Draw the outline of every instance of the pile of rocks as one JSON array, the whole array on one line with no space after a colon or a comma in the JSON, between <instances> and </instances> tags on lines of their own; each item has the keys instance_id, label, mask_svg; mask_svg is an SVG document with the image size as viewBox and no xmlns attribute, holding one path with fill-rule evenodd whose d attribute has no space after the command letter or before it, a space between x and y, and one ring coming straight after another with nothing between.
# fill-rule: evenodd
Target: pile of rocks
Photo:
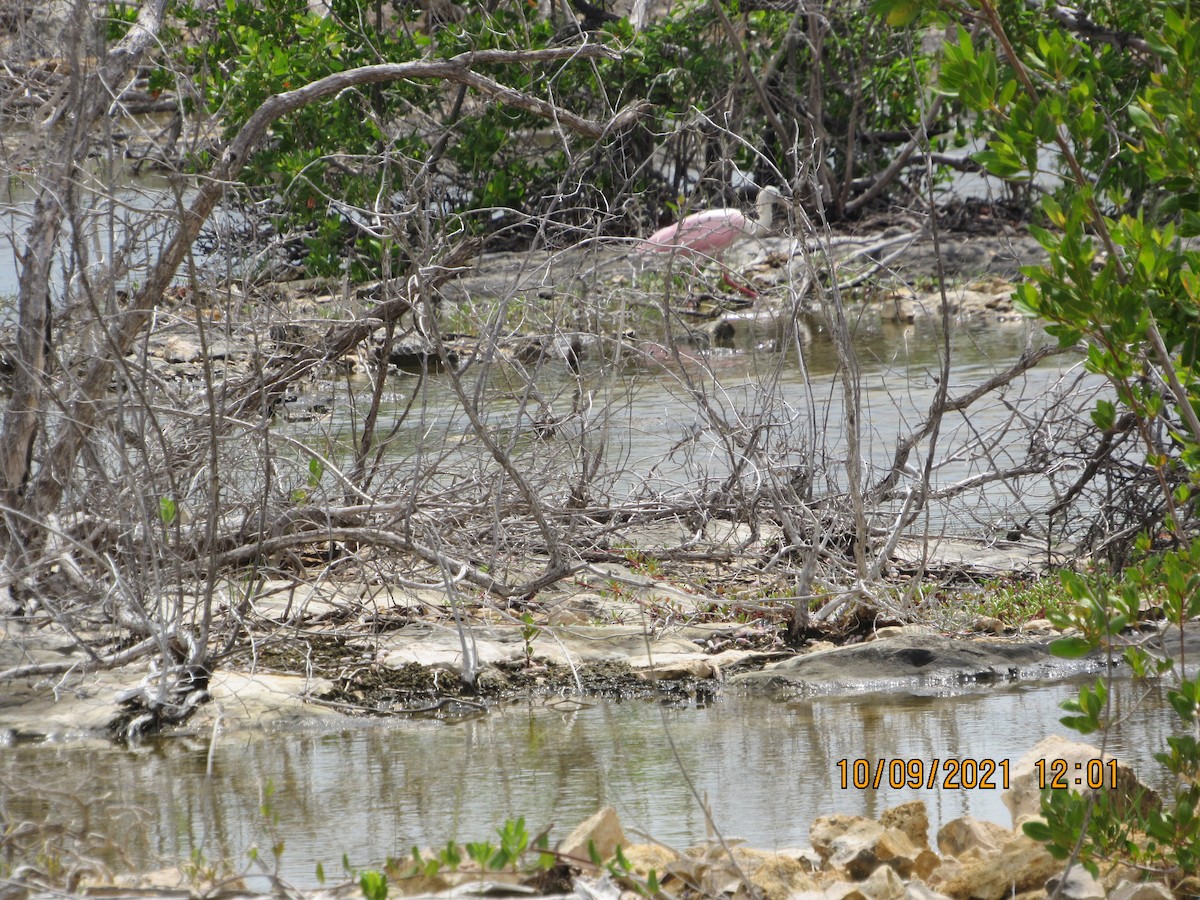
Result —
<instances>
[{"instance_id":1,"label":"pile of rocks","mask_svg":"<svg viewBox=\"0 0 1200 900\"><path fill-rule=\"evenodd\" d=\"M615 812L610 807L594 815L560 845L559 853L587 861L592 846L606 860L621 846L627 868L622 880L643 885L651 878L669 895L772 900L897 900L1037 898L1054 894L1067 900L1114 897L1123 900L1157 900L1179 896L1162 884L1145 882L1136 870L1118 865L1094 878L1079 865L1064 875L1065 864L1023 833L1020 826L1039 812L1040 800L1035 763L1063 760L1069 773L1078 761L1086 772L1087 760L1106 759L1095 747L1053 736L1039 743L1015 765L1004 801L1013 815L1013 829L965 816L945 823L936 833L936 852L929 842L929 822L924 801L914 801L886 810L878 819L849 815L820 816L810 828L811 849L768 852L715 842L680 853L658 845L628 845ZM1139 783L1128 768L1119 762L1115 793L1132 803L1157 802L1154 793ZM586 897L606 896L602 879L581 891ZM612 897L619 898L622 892L610 889Z\"/></svg>"}]
</instances>

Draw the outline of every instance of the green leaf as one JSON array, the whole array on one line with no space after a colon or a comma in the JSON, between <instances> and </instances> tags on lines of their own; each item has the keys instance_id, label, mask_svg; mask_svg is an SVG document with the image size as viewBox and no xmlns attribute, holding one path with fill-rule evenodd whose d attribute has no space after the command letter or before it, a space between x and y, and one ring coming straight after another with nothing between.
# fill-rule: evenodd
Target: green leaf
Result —
<instances>
[{"instance_id":1,"label":"green leaf","mask_svg":"<svg viewBox=\"0 0 1200 900\"><path fill-rule=\"evenodd\" d=\"M365 900L386 900L388 892L387 877L384 873L368 870L361 873L359 877L359 885Z\"/></svg>"},{"instance_id":2,"label":"green leaf","mask_svg":"<svg viewBox=\"0 0 1200 900\"><path fill-rule=\"evenodd\" d=\"M1092 419L1095 425L1101 430L1106 432L1110 431L1114 428L1116 419L1116 410L1115 406L1111 401L1102 399L1097 402L1097 407L1092 413Z\"/></svg>"},{"instance_id":3,"label":"green leaf","mask_svg":"<svg viewBox=\"0 0 1200 900\"><path fill-rule=\"evenodd\" d=\"M885 20L890 27L901 28L909 25L917 18L921 11L922 5L920 0L884 0L875 4L876 10L883 12Z\"/></svg>"},{"instance_id":4,"label":"green leaf","mask_svg":"<svg viewBox=\"0 0 1200 900\"><path fill-rule=\"evenodd\" d=\"M1025 822L1022 826L1024 833L1033 840L1044 843L1047 843L1053 840L1053 835L1049 827L1045 822L1036 819Z\"/></svg>"}]
</instances>

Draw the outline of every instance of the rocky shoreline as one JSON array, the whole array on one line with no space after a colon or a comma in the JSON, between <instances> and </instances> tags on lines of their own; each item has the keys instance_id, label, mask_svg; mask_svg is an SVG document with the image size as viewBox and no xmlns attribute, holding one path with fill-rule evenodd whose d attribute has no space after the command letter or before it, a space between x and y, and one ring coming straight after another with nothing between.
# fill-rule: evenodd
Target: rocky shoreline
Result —
<instances>
[{"instance_id":1,"label":"rocky shoreline","mask_svg":"<svg viewBox=\"0 0 1200 900\"><path fill-rule=\"evenodd\" d=\"M422 618L404 616L415 607L393 602L394 627L369 632L332 634L321 626L358 604L345 595L296 602L292 627L309 622L281 643L267 642L252 654L235 654L214 672L196 673L165 701L156 700L162 675L151 663L101 667L75 639L43 630L38 622L8 621L0 635L0 667L8 685L0 706L0 730L7 742L101 736L136 742L143 733L209 734L219 721L223 729L299 726L309 721L339 716L450 716L478 711L503 700L565 692L582 696L692 701L728 690L769 698L884 692L919 694L970 693L1017 682L1050 679L1103 670L1109 662L1100 656L1065 661L1051 656L1048 643L1059 633L1044 619L1008 629L995 620L972 623L990 630L986 635L949 632L930 626L887 626L874 629L865 640L839 647L822 640L798 649L784 647L774 628L718 622L651 627L618 623L626 615L640 615L640 604L698 602L698 598L662 582L653 582L621 601L582 591L561 591L544 624L533 629L496 609L466 628L475 651L472 666L464 663L463 636L444 605L429 597L407 599L427 610ZM283 594L261 600L255 612L261 623L287 624L291 604ZM1200 625L1185 632L1189 659L1200 655ZM188 714L172 720L172 702ZM92 648L105 644L93 635Z\"/></svg>"}]
</instances>

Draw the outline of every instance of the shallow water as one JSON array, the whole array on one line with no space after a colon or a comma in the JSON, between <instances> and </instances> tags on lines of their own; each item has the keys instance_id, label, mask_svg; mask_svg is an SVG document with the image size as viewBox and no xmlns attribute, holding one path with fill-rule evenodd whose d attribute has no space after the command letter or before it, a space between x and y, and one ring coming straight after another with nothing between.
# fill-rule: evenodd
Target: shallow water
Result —
<instances>
[{"instance_id":1,"label":"shallow water","mask_svg":"<svg viewBox=\"0 0 1200 900\"><path fill-rule=\"evenodd\" d=\"M812 473L814 497L840 495L849 490L847 416L836 351L820 316L804 319L810 338L790 345L778 341L779 326L767 321L739 321L734 348L717 349L681 367L634 366L615 372L609 361L587 358L577 380L562 363L525 367L534 388L499 365L480 388L479 417L527 476L557 485L564 497L577 477L581 447L600 448L607 463L594 478L593 500L609 495L617 505L632 497L667 496L681 503L700 502L739 465L747 492L785 471ZM897 496L919 485L927 454L931 456L929 520L923 524L936 532L977 535L1013 522L1044 522L1044 512L1077 474L1069 466L1041 467L998 488L988 474L1023 466L1036 450L1069 430L1068 409L1085 418L1101 388L1098 378L1086 375L1076 355L1054 356L961 412L946 413L935 448L919 441L897 483ZM939 325L926 319L904 327L881 322L877 311L856 307L852 333L860 371L861 453L865 485L875 485L890 469L898 442L920 427L938 394L942 345ZM470 480L494 465L442 374L424 380L403 373L389 380L380 421L396 423L387 451L399 479L420 480L413 467L436 459L439 478ZM961 397L1012 365L1028 348L1051 343L1036 322L967 321L953 329L949 397ZM333 389L320 393L322 419L279 425L335 460L347 458L365 406L365 380L360 390ZM566 419L551 439L536 439L534 421L541 415ZM880 508L877 525L889 527L902 500ZM588 397L584 416L570 416L576 390ZM936 492L979 478L980 484L939 498ZM477 367L463 375L468 395L476 390ZM754 449L747 458L741 438L756 432ZM294 463L302 473L308 458L297 449ZM526 402L531 393L546 402Z\"/></svg>"},{"instance_id":2,"label":"shallow water","mask_svg":"<svg viewBox=\"0 0 1200 900\"><path fill-rule=\"evenodd\" d=\"M268 859L274 842L283 840L280 873L300 886L313 886L318 861L331 877L340 870L343 853L355 867L379 866L387 856L405 856L411 847L490 838L507 817L525 816L531 835L551 826L554 841L605 803L615 805L632 840L640 833L680 849L705 839L706 827L700 799L706 797L721 833L764 849L806 846L813 818L835 812L878 816L885 808L913 799L926 800L933 829L963 813L1010 825L999 789L863 790L842 787L838 760L887 758L924 761L952 757L1016 761L1043 735L1072 733L1058 723L1060 701L1074 694L1070 684L1022 685L975 696L921 697L875 695L781 703L727 695L705 707L668 707L640 701L577 704L515 703L491 715L459 721L347 721L344 726L292 733L238 733L221 736L213 752L213 774L207 779L208 740L172 740L135 750L95 745L23 745L0 749L0 787L9 816L48 822L81 814L74 797L90 808L92 829L107 830L137 868L185 858L196 848L209 860L224 858L244 867L248 847L257 844ZM1110 748L1154 783L1151 754L1164 746L1173 718L1155 694L1110 737ZM1116 691L1117 710L1133 709L1136 687L1123 680Z\"/></svg>"}]
</instances>

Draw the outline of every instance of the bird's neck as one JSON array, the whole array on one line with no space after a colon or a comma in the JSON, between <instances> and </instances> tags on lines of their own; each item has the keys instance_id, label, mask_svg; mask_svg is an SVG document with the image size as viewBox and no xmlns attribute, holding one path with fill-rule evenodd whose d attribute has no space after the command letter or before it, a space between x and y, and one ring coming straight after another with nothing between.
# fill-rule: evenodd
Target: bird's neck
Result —
<instances>
[{"instance_id":1,"label":"bird's neck","mask_svg":"<svg viewBox=\"0 0 1200 900\"><path fill-rule=\"evenodd\" d=\"M752 226L753 234L763 234L770 231L773 227L774 221L775 198L768 194L759 198L757 205L757 218Z\"/></svg>"}]
</instances>

